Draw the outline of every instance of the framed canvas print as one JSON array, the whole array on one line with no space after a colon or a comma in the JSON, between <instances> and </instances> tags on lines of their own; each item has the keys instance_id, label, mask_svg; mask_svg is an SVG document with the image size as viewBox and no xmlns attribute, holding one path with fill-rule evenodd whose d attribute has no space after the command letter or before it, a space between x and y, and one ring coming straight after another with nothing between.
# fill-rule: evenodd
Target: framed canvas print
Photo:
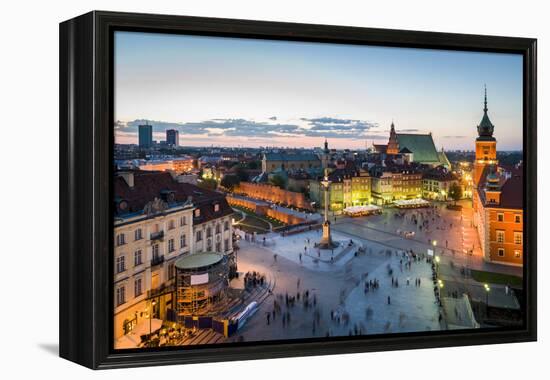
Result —
<instances>
[{"instance_id":1,"label":"framed canvas print","mask_svg":"<svg viewBox=\"0 0 550 380\"><path fill-rule=\"evenodd\" d=\"M60 356L92 368L105 368L531 341L536 339L536 40L532 39L109 12L92 12L60 24Z\"/></svg>"}]
</instances>

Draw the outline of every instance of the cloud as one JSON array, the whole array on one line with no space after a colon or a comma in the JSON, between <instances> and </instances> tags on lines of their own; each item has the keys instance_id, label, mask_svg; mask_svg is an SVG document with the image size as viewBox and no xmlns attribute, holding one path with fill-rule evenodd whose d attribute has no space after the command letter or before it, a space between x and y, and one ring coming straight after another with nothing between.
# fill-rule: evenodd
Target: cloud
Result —
<instances>
[{"instance_id":1,"label":"cloud","mask_svg":"<svg viewBox=\"0 0 550 380\"><path fill-rule=\"evenodd\" d=\"M457 135L454 136L450 135L448 136L442 136L442 138L450 138L454 139L465 138L469 136Z\"/></svg>"},{"instance_id":2,"label":"cloud","mask_svg":"<svg viewBox=\"0 0 550 380\"><path fill-rule=\"evenodd\" d=\"M139 119L127 122L117 121L114 126L117 133L137 133L139 125L146 124L153 125L153 133L164 133L166 129L176 129L183 135L200 135L216 137L221 136L256 138L277 137L285 136L298 138L303 136L314 137L347 138L374 138L366 132L378 124L356 119L341 119L328 117L314 118L302 118L303 125L280 123L275 122L278 118L274 116L269 118L269 122L261 122L244 119L213 119L197 122L190 122L182 123Z\"/></svg>"}]
</instances>

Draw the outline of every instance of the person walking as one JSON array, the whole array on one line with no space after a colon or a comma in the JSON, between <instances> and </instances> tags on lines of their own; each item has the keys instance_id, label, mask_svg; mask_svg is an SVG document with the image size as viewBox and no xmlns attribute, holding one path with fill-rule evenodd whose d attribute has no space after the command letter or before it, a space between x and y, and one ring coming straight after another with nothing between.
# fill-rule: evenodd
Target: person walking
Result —
<instances>
[{"instance_id":1,"label":"person walking","mask_svg":"<svg viewBox=\"0 0 550 380\"><path fill-rule=\"evenodd\" d=\"M387 297L387 304L390 305L391 303L391 299L389 295Z\"/></svg>"}]
</instances>

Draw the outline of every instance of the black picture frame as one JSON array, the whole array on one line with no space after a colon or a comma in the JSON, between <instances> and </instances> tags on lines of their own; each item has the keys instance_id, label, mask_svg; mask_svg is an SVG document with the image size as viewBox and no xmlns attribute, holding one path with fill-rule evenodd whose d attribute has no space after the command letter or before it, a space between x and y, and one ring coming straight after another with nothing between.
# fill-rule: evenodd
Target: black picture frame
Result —
<instances>
[{"instance_id":1,"label":"black picture frame","mask_svg":"<svg viewBox=\"0 0 550 380\"><path fill-rule=\"evenodd\" d=\"M537 336L537 213L536 128L537 122L536 39L394 30L227 19L93 11L60 24L60 317L60 356L90 368L96 369L317 355L535 341ZM511 330L450 331L435 334L415 333L374 336L332 338L328 340L308 340L227 345L223 347L200 347L189 349L112 351L112 221L113 85L113 30L124 30L301 41L490 52L504 52L517 53L523 55L523 139L524 165L524 253L525 321L523 328Z\"/></svg>"}]
</instances>

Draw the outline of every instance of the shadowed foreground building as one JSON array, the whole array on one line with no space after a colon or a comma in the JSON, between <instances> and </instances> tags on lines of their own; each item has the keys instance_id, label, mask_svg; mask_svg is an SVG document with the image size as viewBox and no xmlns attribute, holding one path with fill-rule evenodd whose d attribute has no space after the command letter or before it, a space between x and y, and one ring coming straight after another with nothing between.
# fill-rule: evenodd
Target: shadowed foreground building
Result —
<instances>
[{"instance_id":1,"label":"shadowed foreground building","mask_svg":"<svg viewBox=\"0 0 550 380\"><path fill-rule=\"evenodd\" d=\"M177 183L168 172L131 171L116 174L114 182L115 209L114 222L114 306L115 310L114 333L116 338L132 330L136 325L145 321L150 317L166 320L175 320L176 308L174 299L176 271L175 264L179 258L202 252L214 252L223 256L231 273L236 270L236 262L233 251L231 217L233 212L223 194L203 189L187 183Z\"/></svg>"}]
</instances>

